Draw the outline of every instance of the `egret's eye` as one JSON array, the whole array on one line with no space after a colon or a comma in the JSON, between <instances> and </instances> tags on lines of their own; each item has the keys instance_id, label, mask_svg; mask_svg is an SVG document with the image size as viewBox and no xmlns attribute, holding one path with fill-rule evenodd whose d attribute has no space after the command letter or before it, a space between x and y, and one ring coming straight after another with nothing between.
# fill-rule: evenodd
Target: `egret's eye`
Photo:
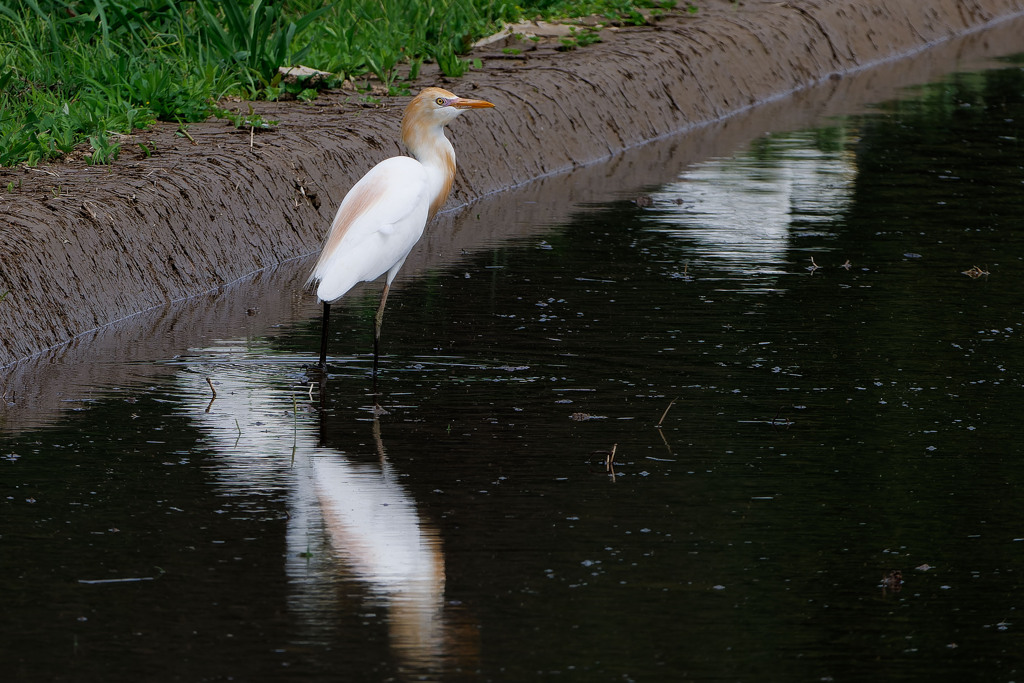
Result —
<instances>
[{"instance_id":1,"label":"egret's eye","mask_svg":"<svg viewBox=\"0 0 1024 683\"><path fill-rule=\"evenodd\" d=\"M445 106L446 102L445 98L441 97L437 97L435 101L438 106Z\"/></svg>"}]
</instances>

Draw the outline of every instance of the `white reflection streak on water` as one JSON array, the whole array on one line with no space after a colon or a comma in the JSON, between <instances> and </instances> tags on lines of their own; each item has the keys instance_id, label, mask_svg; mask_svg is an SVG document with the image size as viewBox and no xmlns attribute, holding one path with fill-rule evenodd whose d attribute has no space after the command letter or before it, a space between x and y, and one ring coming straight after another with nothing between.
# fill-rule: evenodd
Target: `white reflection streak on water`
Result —
<instances>
[{"instance_id":1,"label":"white reflection streak on water","mask_svg":"<svg viewBox=\"0 0 1024 683\"><path fill-rule=\"evenodd\" d=\"M716 261L715 265L734 275L784 274L793 238L809 227L816 234L842 216L851 203L856 170L854 155L846 150L823 151L814 146L814 139L811 133L795 133L782 138L771 138L768 155L757 156L748 150L729 158L707 161L684 173L679 180L652 194L656 210L647 214L655 224L652 230L688 241L695 259Z\"/></svg>"},{"instance_id":2,"label":"white reflection streak on water","mask_svg":"<svg viewBox=\"0 0 1024 683\"><path fill-rule=\"evenodd\" d=\"M437 531L421 521L414 499L400 486L384 452L377 423L373 424L374 450L363 462L355 462L342 452L319 445L315 414L308 410L310 399L286 376L286 368L298 366L260 364L242 340L203 350L203 357L178 374L186 412L209 437L207 444L218 453L220 482L229 493L266 493L267 489L287 490L288 512L286 571L293 589L288 601L307 633L304 638L315 643L345 634L335 633L338 611L360 606L344 606L346 579L354 578L369 589L371 609L385 608L392 647L402 668L420 671L440 671L445 646L444 599L444 560ZM210 403L209 377L216 389L216 398Z\"/></svg>"}]
</instances>

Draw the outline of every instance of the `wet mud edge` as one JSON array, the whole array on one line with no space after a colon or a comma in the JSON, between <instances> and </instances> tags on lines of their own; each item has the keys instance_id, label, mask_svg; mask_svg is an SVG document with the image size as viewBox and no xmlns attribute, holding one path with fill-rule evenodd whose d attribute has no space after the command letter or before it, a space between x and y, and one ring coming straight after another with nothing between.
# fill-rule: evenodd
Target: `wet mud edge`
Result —
<instances>
[{"instance_id":1,"label":"wet mud edge","mask_svg":"<svg viewBox=\"0 0 1024 683\"><path fill-rule=\"evenodd\" d=\"M259 114L280 123L269 131L242 130L215 119L188 127L189 136L179 135L176 126L165 124L123 140L121 158L109 167L91 167L81 160L32 168L0 169L0 369L139 312L220 288L260 270L315 252L344 192L375 162L402 151L395 139L405 98L386 99L380 106L367 107L356 92L327 93L313 103L252 103ZM603 30L602 42L567 52L541 48L513 56L488 45L474 54L484 65L459 79L447 79L425 67L417 85L439 84L458 93L492 100L498 108L462 117L449 129L461 164L448 212L484 196L604 159L654 139L720 119L831 78L920 51L929 46L1024 14L1024 0L811 0L787 2L704 0L695 16L677 10L648 26Z\"/></svg>"}]
</instances>

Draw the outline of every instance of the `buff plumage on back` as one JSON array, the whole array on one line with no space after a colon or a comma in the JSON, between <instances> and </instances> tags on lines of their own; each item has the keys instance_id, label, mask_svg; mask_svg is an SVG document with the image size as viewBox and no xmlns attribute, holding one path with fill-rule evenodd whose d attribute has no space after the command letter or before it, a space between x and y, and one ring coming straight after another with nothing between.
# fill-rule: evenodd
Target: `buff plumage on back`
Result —
<instances>
[{"instance_id":1,"label":"buff plumage on back","mask_svg":"<svg viewBox=\"0 0 1024 683\"><path fill-rule=\"evenodd\" d=\"M323 279L323 272L330 260L330 256L336 253L343 238L353 223L371 207L383 188L384 178L378 178L371 182L367 182L361 187L354 187L337 213L325 239L320 256L307 282L307 286L315 280Z\"/></svg>"},{"instance_id":2,"label":"buff plumage on back","mask_svg":"<svg viewBox=\"0 0 1024 683\"><path fill-rule=\"evenodd\" d=\"M309 278L310 282L319 280L318 297L324 301L334 301L359 282L373 280L389 272L389 283L407 255L421 236L428 214L429 179L425 168L417 161L408 157L394 157L381 162L353 187L338 210L320 256Z\"/></svg>"}]
</instances>

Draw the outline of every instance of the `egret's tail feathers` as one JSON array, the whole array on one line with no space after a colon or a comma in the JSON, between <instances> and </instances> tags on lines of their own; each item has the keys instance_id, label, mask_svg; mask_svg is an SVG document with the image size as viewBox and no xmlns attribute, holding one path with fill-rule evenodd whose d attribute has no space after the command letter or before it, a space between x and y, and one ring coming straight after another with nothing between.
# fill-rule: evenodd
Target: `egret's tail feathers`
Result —
<instances>
[{"instance_id":1,"label":"egret's tail feathers","mask_svg":"<svg viewBox=\"0 0 1024 683\"><path fill-rule=\"evenodd\" d=\"M324 302L331 303L339 299L343 296L354 286L363 279L351 273L351 271L345 272L333 272L329 271L320 275L314 274L314 279L320 280L316 291L319 299Z\"/></svg>"}]
</instances>

